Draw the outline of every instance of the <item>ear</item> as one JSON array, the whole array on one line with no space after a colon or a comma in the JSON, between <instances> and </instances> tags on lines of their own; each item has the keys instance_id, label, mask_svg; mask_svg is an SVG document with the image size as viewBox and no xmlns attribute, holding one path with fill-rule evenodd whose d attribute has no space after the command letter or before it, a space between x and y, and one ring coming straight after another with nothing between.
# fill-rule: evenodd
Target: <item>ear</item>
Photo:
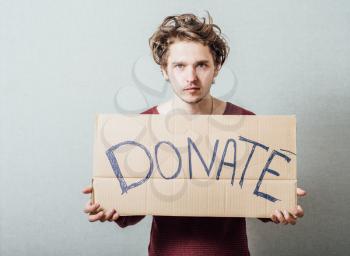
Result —
<instances>
[{"instance_id":1,"label":"ear","mask_svg":"<svg viewBox=\"0 0 350 256\"><path fill-rule=\"evenodd\" d=\"M215 67L214 76L214 78L217 76L221 68L221 65L219 65Z\"/></svg>"},{"instance_id":2,"label":"ear","mask_svg":"<svg viewBox=\"0 0 350 256\"><path fill-rule=\"evenodd\" d=\"M161 70L162 74L164 78L164 79L168 81L169 79L169 77L168 77L166 69L165 70L162 66Z\"/></svg>"}]
</instances>

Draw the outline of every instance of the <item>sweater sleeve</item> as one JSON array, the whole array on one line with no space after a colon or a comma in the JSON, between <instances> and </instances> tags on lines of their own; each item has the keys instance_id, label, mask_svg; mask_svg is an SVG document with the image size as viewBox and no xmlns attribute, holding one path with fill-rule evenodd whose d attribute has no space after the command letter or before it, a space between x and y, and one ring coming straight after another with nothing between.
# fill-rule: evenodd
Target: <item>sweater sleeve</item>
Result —
<instances>
[{"instance_id":1,"label":"sweater sleeve","mask_svg":"<svg viewBox=\"0 0 350 256\"><path fill-rule=\"evenodd\" d=\"M139 216L121 216L115 221L118 225L119 227L124 228L131 225L134 225L141 221L145 216L141 216L141 215Z\"/></svg>"}]
</instances>

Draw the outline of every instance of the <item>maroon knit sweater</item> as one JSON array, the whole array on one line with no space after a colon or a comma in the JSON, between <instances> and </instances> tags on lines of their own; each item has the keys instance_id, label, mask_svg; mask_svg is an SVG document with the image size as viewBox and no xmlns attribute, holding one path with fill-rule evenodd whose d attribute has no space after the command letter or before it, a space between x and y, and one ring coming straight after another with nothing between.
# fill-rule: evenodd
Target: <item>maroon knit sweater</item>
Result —
<instances>
[{"instance_id":1,"label":"maroon knit sweater","mask_svg":"<svg viewBox=\"0 0 350 256\"><path fill-rule=\"evenodd\" d=\"M220 256L229 255L237 255L241 256L250 255L248 247L245 218L223 217L183 217L161 216L153 216L149 245L148 250L151 256L156 255L177 256L184 255L188 256L203 255L209 256L210 255ZM253 115L255 114L231 103L227 102L223 115ZM116 222L120 227L124 227L135 224L146 216L120 216ZM159 114L156 106L142 113L143 114ZM269 219L260 219L265 222Z\"/></svg>"}]
</instances>

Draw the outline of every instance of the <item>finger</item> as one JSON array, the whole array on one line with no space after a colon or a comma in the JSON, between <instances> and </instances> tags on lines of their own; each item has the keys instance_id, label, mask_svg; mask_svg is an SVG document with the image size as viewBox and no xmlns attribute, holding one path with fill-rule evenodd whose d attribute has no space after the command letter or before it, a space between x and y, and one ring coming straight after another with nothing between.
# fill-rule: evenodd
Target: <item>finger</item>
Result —
<instances>
[{"instance_id":1,"label":"finger","mask_svg":"<svg viewBox=\"0 0 350 256\"><path fill-rule=\"evenodd\" d=\"M296 190L297 194L297 196L304 196L308 193L306 191L300 188L297 188L297 192Z\"/></svg>"},{"instance_id":2,"label":"finger","mask_svg":"<svg viewBox=\"0 0 350 256\"><path fill-rule=\"evenodd\" d=\"M112 221L113 213L114 215L115 211L113 208L112 210L108 211L105 216L105 219L109 221Z\"/></svg>"},{"instance_id":3,"label":"finger","mask_svg":"<svg viewBox=\"0 0 350 256\"><path fill-rule=\"evenodd\" d=\"M91 202L87 202L87 203L84 210L85 213L91 213L95 211L99 208L100 204L97 203L93 204Z\"/></svg>"},{"instance_id":4,"label":"finger","mask_svg":"<svg viewBox=\"0 0 350 256\"><path fill-rule=\"evenodd\" d=\"M88 194L92 193L92 189L93 190L91 186L87 187L85 187L82 191L82 193L87 194Z\"/></svg>"},{"instance_id":5,"label":"finger","mask_svg":"<svg viewBox=\"0 0 350 256\"><path fill-rule=\"evenodd\" d=\"M90 208L92 204L93 203L89 200L85 205L84 210L85 213L88 213Z\"/></svg>"},{"instance_id":6,"label":"finger","mask_svg":"<svg viewBox=\"0 0 350 256\"><path fill-rule=\"evenodd\" d=\"M118 212L115 212L112 218L113 221L116 221L119 217L119 216Z\"/></svg>"},{"instance_id":7,"label":"finger","mask_svg":"<svg viewBox=\"0 0 350 256\"><path fill-rule=\"evenodd\" d=\"M100 206L100 204L99 203L91 204L91 202L88 202L86 205L85 209L84 210L85 213L91 213L96 211Z\"/></svg>"},{"instance_id":8,"label":"finger","mask_svg":"<svg viewBox=\"0 0 350 256\"><path fill-rule=\"evenodd\" d=\"M297 211L295 215L300 218L302 218L304 215L304 211L300 205L297 205Z\"/></svg>"},{"instance_id":9,"label":"finger","mask_svg":"<svg viewBox=\"0 0 350 256\"><path fill-rule=\"evenodd\" d=\"M279 220L277 218L275 214L274 213L271 217L271 219L275 224L279 224Z\"/></svg>"},{"instance_id":10,"label":"finger","mask_svg":"<svg viewBox=\"0 0 350 256\"><path fill-rule=\"evenodd\" d=\"M101 219L103 216L104 215L103 211L102 211L98 213L93 215L89 215L88 219L90 222L94 222L100 220L101 220Z\"/></svg>"},{"instance_id":11,"label":"finger","mask_svg":"<svg viewBox=\"0 0 350 256\"><path fill-rule=\"evenodd\" d=\"M287 223L283 215L280 210L276 210L275 213L275 214L277 218L280 223L287 224Z\"/></svg>"},{"instance_id":12,"label":"finger","mask_svg":"<svg viewBox=\"0 0 350 256\"><path fill-rule=\"evenodd\" d=\"M297 219L299 217L297 215L298 211L297 207L289 211L290 213L293 217L293 218Z\"/></svg>"},{"instance_id":13,"label":"finger","mask_svg":"<svg viewBox=\"0 0 350 256\"><path fill-rule=\"evenodd\" d=\"M102 223L106 221L106 217L104 211L100 219L100 220Z\"/></svg>"},{"instance_id":14,"label":"finger","mask_svg":"<svg viewBox=\"0 0 350 256\"><path fill-rule=\"evenodd\" d=\"M292 215L286 210L284 210L283 213L285 220L286 218L287 223L294 225L296 224L296 219L292 217Z\"/></svg>"}]
</instances>

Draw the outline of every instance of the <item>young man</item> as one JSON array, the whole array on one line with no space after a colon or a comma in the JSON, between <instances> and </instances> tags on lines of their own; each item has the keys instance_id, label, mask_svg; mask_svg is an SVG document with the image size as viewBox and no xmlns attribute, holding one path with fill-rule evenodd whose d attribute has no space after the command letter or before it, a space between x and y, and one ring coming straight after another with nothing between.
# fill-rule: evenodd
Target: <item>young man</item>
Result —
<instances>
[{"instance_id":1,"label":"young man","mask_svg":"<svg viewBox=\"0 0 350 256\"><path fill-rule=\"evenodd\" d=\"M159 64L164 78L170 82L174 95L170 100L147 110L141 114L166 114L176 109L188 114L252 115L253 113L229 102L225 102L212 96L210 90L215 79L226 59L229 51L226 41L221 35L219 27L213 24L210 16L202 21L192 14L185 14L176 16L168 16L149 40L155 62ZM149 255L249 255L245 218L199 217L185 217L153 216L149 247ZM100 204L88 202L84 211L89 214L89 221L114 221L121 227L136 224L145 216L119 216L116 211L94 213L98 208ZM299 205L296 209L276 211L271 215L271 220L276 223L295 224L297 219L303 216L303 209ZM298 188L296 193L302 197L306 192ZM88 187L82 191L87 194L92 193L92 188ZM260 219L265 222L270 221L270 219Z\"/></svg>"}]
</instances>

